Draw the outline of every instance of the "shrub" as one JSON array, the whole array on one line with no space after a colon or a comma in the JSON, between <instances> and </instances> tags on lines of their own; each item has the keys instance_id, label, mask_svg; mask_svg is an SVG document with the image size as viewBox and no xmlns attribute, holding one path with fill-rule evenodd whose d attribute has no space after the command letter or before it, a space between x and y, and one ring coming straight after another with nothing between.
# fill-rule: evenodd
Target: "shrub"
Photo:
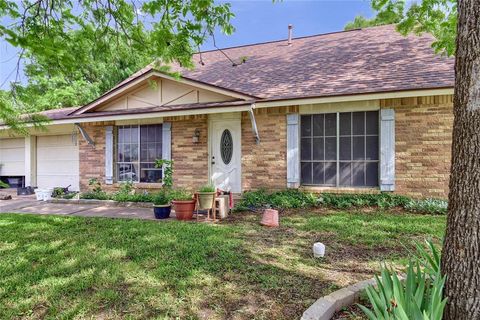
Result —
<instances>
[{"instance_id":1,"label":"shrub","mask_svg":"<svg viewBox=\"0 0 480 320\"><path fill-rule=\"evenodd\" d=\"M120 185L119 190L112 195L110 199L121 202L126 202L131 201L131 200L134 190L133 182L131 181L121 182Z\"/></svg>"},{"instance_id":2,"label":"shrub","mask_svg":"<svg viewBox=\"0 0 480 320\"><path fill-rule=\"evenodd\" d=\"M56 198L60 198L64 196L65 195L65 191L64 188L60 187L55 187L53 190L52 197Z\"/></svg>"},{"instance_id":3,"label":"shrub","mask_svg":"<svg viewBox=\"0 0 480 320\"><path fill-rule=\"evenodd\" d=\"M88 192L81 193L80 196L81 199L87 199L106 200L110 200L111 196L109 196L106 192L102 191L96 192L92 191L88 191Z\"/></svg>"},{"instance_id":4,"label":"shrub","mask_svg":"<svg viewBox=\"0 0 480 320\"><path fill-rule=\"evenodd\" d=\"M371 207L375 206L386 209L390 208L399 207L404 207L409 200L409 198L404 196L389 193L371 194L335 194L323 193L320 198L320 202L324 205L340 209L354 207Z\"/></svg>"},{"instance_id":5,"label":"shrub","mask_svg":"<svg viewBox=\"0 0 480 320\"><path fill-rule=\"evenodd\" d=\"M421 213L438 214L446 214L448 205L447 201L439 199L425 199L419 200L411 199L405 204L404 208L409 211Z\"/></svg>"},{"instance_id":6,"label":"shrub","mask_svg":"<svg viewBox=\"0 0 480 320\"><path fill-rule=\"evenodd\" d=\"M341 194L325 193L318 195L301 191L296 189L290 189L269 193L264 188L256 191L245 192L240 200L235 207L235 211L242 211L260 208L269 207L280 209L305 208L313 207L321 205L337 209L346 209L356 207L378 207L384 209L389 209L397 207L403 208L407 211L413 212L435 214L445 214L447 210L447 201L443 200L433 199L416 200L403 196L385 192L374 194Z\"/></svg>"},{"instance_id":7,"label":"shrub","mask_svg":"<svg viewBox=\"0 0 480 320\"><path fill-rule=\"evenodd\" d=\"M410 320L408 319L421 320L427 319L432 320L441 320L446 302L446 298L442 300L442 294L445 281L445 277L440 274L440 255L434 246L431 242L427 242L429 251L425 249L421 246L417 245L417 255L416 259L410 262L407 268L405 281L401 281L395 272L386 267L381 270L381 278L376 277L377 288L369 286L366 290L369 301L372 305L372 309L369 309L364 306L360 305L360 307L371 320L389 319Z\"/></svg>"},{"instance_id":8,"label":"shrub","mask_svg":"<svg viewBox=\"0 0 480 320\"><path fill-rule=\"evenodd\" d=\"M245 192L242 197L242 200L236 205L235 209L239 211L244 210L250 210L255 208L268 207L273 207L279 209L303 208L316 206L318 203L318 197L312 193L308 193L293 189L289 189L272 193L268 193L263 189L255 191Z\"/></svg>"},{"instance_id":9,"label":"shrub","mask_svg":"<svg viewBox=\"0 0 480 320\"><path fill-rule=\"evenodd\" d=\"M9 184L5 183L4 181L0 180L0 189L3 188L8 188L10 187Z\"/></svg>"}]
</instances>

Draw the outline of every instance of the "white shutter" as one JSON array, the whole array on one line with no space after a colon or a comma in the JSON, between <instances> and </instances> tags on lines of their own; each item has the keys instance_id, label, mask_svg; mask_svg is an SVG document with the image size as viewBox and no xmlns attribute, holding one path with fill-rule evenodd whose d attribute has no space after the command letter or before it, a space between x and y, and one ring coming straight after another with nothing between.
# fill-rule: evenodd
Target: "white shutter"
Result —
<instances>
[{"instance_id":1,"label":"white shutter","mask_svg":"<svg viewBox=\"0 0 480 320\"><path fill-rule=\"evenodd\" d=\"M380 112L380 191L395 191L395 113L393 109L381 109Z\"/></svg>"},{"instance_id":2,"label":"white shutter","mask_svg":"<svg viewBox=\"0 0 480 320\"><path fill-rule=\"evenodd\" d=\"M288 114L287 117L287 188L298 188L300 184L299 169L300 164L299 161L299 114Z\"/></svg>"},{"instance_id":3,"label":"white shutter","mask_svg":"<svg viewBox=\"0 0 480 320\"><path fill-rule=\"evenodd\" d=\"M171 123L169 122L164 122L162 126L162 131L163 129L162 136L162 159L167 160L171 160Z\"/></svg>"},{"instance_id":4,"label":"white shutter","mask_svg":"<svg viewBox=\"0 0 480 320\"><path fill-rule=\"evenodd\" d=\"M105 129L106 129L105 142L105 183L108 184L113 184L113 165L114 151L113 126L106 126Z\"/></svg>"}]
</instances>

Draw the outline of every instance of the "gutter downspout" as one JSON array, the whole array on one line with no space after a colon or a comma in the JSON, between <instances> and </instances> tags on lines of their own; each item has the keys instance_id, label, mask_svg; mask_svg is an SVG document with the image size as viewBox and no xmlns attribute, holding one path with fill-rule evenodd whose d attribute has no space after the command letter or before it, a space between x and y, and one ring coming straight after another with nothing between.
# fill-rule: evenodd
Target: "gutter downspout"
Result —
<instances>
[{"instance_id":1,"label":"gutter downspout","mask_svg":"<svg viewBox=\"0 0 480 320\"><path fill-rule=\"evenodd\" d=\"M77 123L73 124L77 127L80 132L82 136L87 142L90 145L94 148L95 147L95 143L94 142L85 130L79 123Z\"/></svg>"},{"instance_id":2,"label":"gutter downspout","mask_svg":"<svg viewBox=\"0 0 480 320\"><path fill-rule=\"evenodd\" d=\"M260 143L260 139L256 122L254 114L255 104L256 103L252 103L249 112L249 114L252 126L252 131L254 135L256 140L256 144L258 144Z\"/></svg>"}]
</instances>

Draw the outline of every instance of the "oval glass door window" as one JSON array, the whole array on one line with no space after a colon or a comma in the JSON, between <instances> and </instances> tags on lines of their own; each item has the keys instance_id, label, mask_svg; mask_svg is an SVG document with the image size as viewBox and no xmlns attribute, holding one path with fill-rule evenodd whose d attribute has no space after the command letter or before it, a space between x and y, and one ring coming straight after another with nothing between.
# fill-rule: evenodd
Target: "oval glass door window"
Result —
<instances>
[{"instance_id":1,"label":"oval glass door window","mask_svg":"<svg viewBox=\"0 0 480 320\"><path fill-rule=\"evenodd\" d=\"M224 164L228 165L231 161L233 153L233 141L231 133L228 129L225 129L222 134L220 142L220 151L222 159L224 163Z\"/></svg>"}]
</instances>

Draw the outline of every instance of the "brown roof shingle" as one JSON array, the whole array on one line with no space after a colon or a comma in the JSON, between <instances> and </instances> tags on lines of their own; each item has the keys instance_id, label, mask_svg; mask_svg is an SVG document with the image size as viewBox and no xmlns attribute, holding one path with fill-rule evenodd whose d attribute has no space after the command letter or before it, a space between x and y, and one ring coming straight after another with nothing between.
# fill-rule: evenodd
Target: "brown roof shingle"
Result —
<instances>
[{"instance_id":1,"label":"brown roof shingle","mask_svg":"<svg viewBox=\"0 0 480 320\"><path fill-rule=\"evenodd\" d=\"M173 67L173 71L180 71L185 78L262 99L289 99L386 92L454 87L454 59L436 54L431 47L433 37L427 34L421 36L411 35L404 37L391 25L297 38L294 38L290 47L285 40L222 49L230 58L237 62L246 57L246 62L234 67L221 51L215 50L201 53L201 57L204 64L200 64L200 53L194 55L195 69L189 70ZM203 105L186 105L166 107L156 107L141 112L154 112L222 106L223 102ZM52 119L66 119L77 108L69 108L49 111L47 115ZM125 84L153 70L153 66L149 65L118 84L108 92L111 92ZM113 113L136 113L133 110Z\"/></svg>"}]
</instances>

